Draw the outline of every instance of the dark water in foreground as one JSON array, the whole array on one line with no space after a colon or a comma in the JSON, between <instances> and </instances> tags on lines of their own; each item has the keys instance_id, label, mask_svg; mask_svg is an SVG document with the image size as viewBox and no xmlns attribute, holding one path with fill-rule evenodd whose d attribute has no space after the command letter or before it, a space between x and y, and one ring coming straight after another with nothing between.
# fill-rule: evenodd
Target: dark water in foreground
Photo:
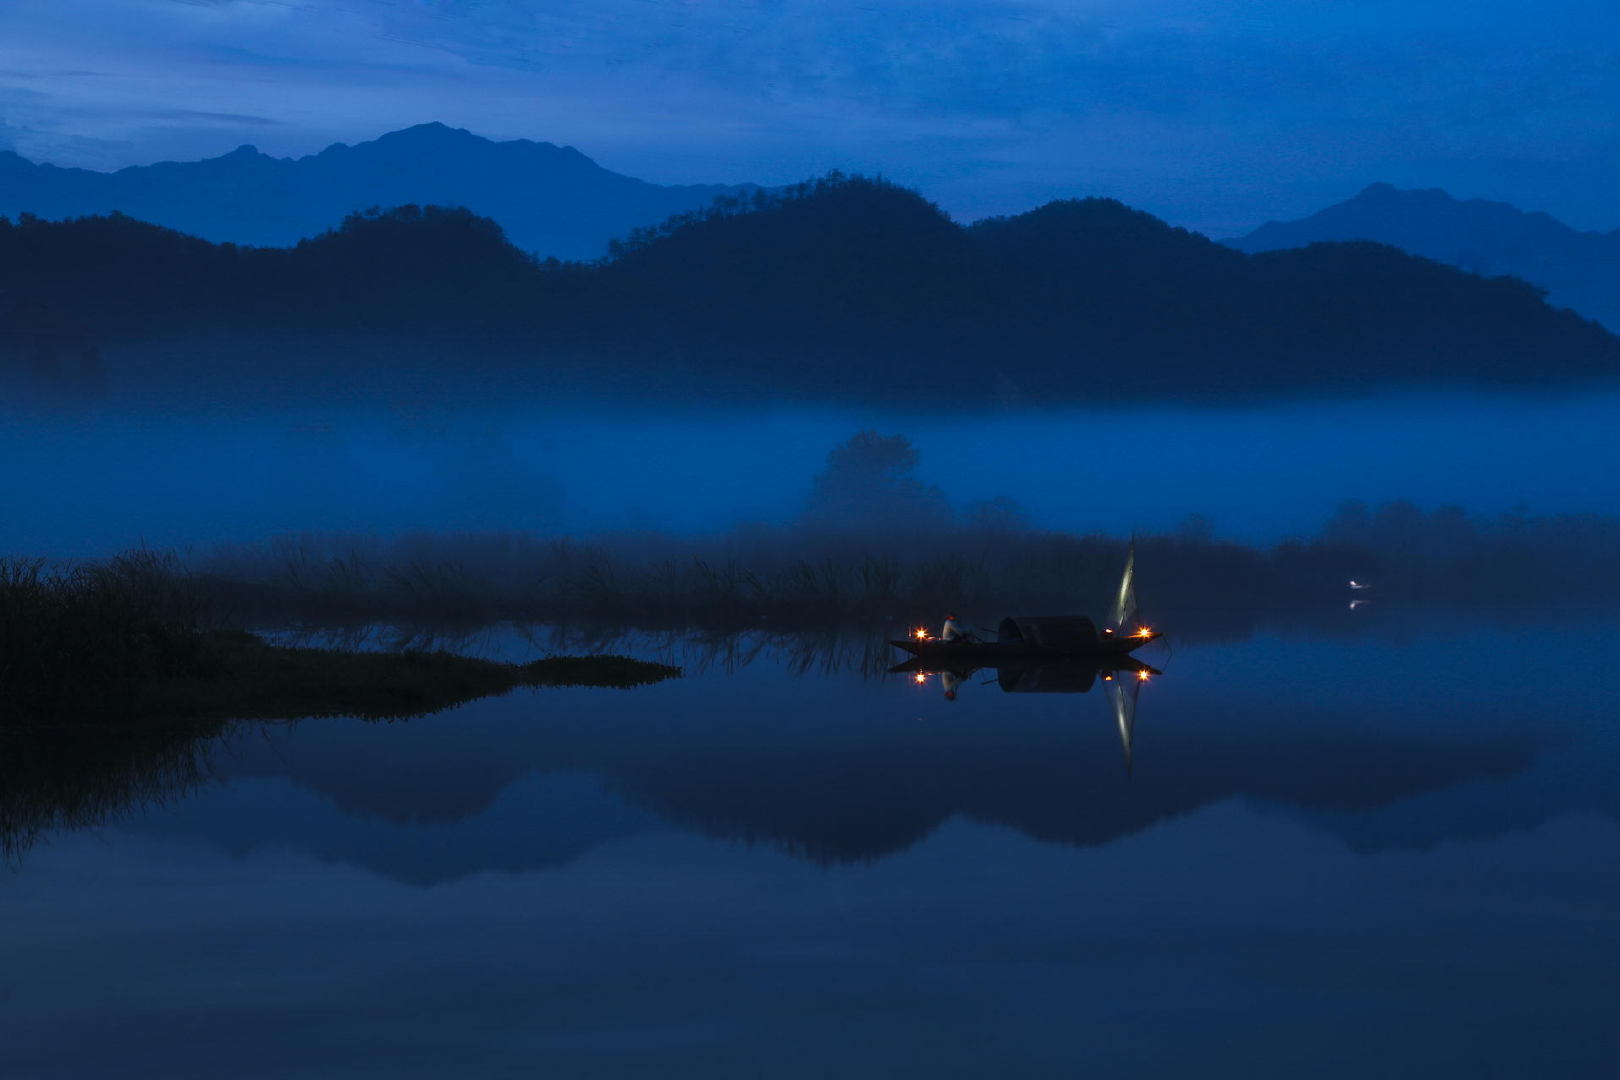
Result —
<instances>
[{"instance_id":1,"label":"dark water in foreground","mask_svg":"<svg viewBox=\"0 0 1620 1080\"><path fill-rule=\"evenodd\" d=\"M872 679L853 666L800 673L773 651L646 689L525 691L403 724L321 721L245 729L211 746L207 784L93 830L58 832L26 851L0 880L0 1077L531 1077L1608 1076L1620 1046L1620 625L1530 631L1435 629L1415 638L1255 639L1143 654L1166 672L1141 690L1129 773L1107 695L1009 694L973 679L947 702L937 680Z\"/></svg>"}]
</instances>

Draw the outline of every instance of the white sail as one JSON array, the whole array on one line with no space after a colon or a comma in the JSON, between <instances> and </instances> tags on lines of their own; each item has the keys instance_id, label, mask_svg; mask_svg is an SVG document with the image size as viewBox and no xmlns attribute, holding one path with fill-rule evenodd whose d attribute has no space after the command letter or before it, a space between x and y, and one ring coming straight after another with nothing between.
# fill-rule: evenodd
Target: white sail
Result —
<instances>
[{"instance_id":1,"label":"white sail","mask_svg":"<svg viewBox=\"0 0 1620 1080\"><path fill-rule=\"evenodd\" d=\"M1116 601L1111 616L1110 625L1121 632L1136 618L1137 604L1134 586L1135 543L1133 538L1129 545L1127 558Z\"/></svg>"}]
</instances>

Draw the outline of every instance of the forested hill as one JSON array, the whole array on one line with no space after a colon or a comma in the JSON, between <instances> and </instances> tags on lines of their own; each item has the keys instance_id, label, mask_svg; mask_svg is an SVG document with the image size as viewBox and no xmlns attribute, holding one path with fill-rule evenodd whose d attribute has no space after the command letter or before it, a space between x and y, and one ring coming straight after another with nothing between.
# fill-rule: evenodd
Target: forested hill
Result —
<instances>
[{"instance_id":1,"label":"forested hill","mask_svg":"<svg viewBox=\"0 0 1620 1080\"><path fill-rule=\"evenodd\" d=\"M464 210L414 207L353 215L334 230L288 249L219 246L119 216L54 223L28 219L0 226L0 288L70 316L106 341L211 336L246 341L260 335L363 335L469 345L454 361L499 355L503 371L568 371L571 381L714 393L969 401L988 393L1043 400L1244 398L1294 392L1344 392L1429 382L1534 385L1620 373L1620 341L1572 313L1548 308L1537 289L1512 278L1485 279L1375 243L1324 244L1248 256L1109 200L1060 201L1022 215L960 226L915 193L878 180L832 176L785 191L732 198L633 234L598 264L537 262L509 244L496 224Z\"/></svg>"}]
</instances>

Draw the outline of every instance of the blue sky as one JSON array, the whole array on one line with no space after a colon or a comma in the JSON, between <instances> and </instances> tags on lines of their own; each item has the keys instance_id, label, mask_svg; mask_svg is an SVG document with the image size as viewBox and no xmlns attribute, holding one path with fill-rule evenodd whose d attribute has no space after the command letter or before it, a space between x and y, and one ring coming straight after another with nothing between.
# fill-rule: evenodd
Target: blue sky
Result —
<instances>
[{"instance_id":1,"label":"blue sky","mask_svg":"<svg viewBox=\"0 0 1620 1080\"><path fill-rule=\"evenodd\" d=\"M1620 181L1620 7L1588 0L1355 0L573 0L9 0L0 7L0 145L34 159L95 168L215 155L250 142L275 155L298 155L434 118L496 138L526 137L574 145L612 169L662 182L790 181L834 167L878 171L920 188L962 218L1020 210L1057 196L1106 193L1217 236L1312 211L1377 179L1514 202L1592 229L1620 226L1612 194Z\"/></svg>"}]
</instances>

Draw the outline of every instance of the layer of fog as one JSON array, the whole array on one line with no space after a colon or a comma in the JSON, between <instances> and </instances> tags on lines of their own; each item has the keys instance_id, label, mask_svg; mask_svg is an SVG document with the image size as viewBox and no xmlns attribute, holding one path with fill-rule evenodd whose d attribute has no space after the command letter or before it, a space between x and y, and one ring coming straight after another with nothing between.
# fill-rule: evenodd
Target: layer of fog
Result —
<instances>
[{"instance_id":1,"label":"layer of fog","mask_svg":"<svg viewBox=\"0 0 1620 1080\"><path fill-rule=\"evenodd\" d=\"M102 555L138 544L195 549L293 532L526 531L579 534L628 530L703 533L746 521L787 522L797 517L829 451L859 429L904 434L921 454L915 478L942 490L956 508L999 495L1013 498L1034 526L1115 534L1173 529L1191 513L1208 517L1221 537L1261 542L1314 533L1342 500L1410 499L1429 508L1446 502L1489 515L1519 506L1535 513L1620 512L1620 497L1610 481L1617 449L1612 424L1620 395L1526 398L1450 395L1222 410L1162 409L992 413L979 416L795 409L656 412L618 407L515 402L501 407L321 407L263 410L247 415L96 410L6 416L0 431L0 554Z\"/></svg>"}]
</instances>

